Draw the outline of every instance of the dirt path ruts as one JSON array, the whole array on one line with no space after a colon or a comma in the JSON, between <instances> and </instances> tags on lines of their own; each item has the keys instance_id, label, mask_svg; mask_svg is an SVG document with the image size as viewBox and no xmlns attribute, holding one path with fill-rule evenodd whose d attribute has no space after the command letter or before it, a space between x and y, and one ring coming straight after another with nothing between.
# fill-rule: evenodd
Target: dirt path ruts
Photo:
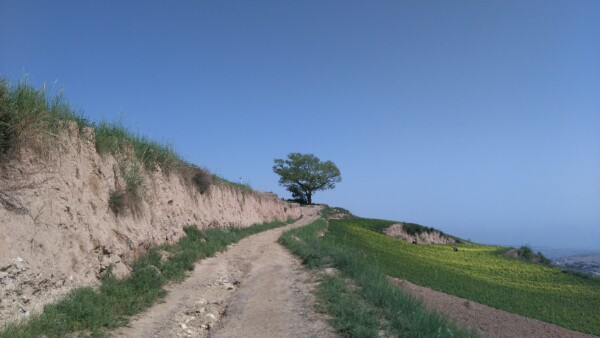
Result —
<instances>
[{"instance_id":1,"label":"dirt path ruts","mask_svg":"<svg viewBox=\"0 0 600 338\"><path fill-rule=\"evenodd\" d=\"M475 302L416 285L407 281L389 277L391 281L412 295L422 300L425 306L446 316L460 324L473 329L486 337L493 338L499 337L514 338L526 337L531 338L574 338L597 337L579 332L566 329L559 326L497 309Z\"/></svg>"},{"instance_id":2,"label":"dirt path ruts","mask_svg":"<svg viewBox=\"0 0 600 338\"><path fill-rule=\"evenodd\" d=\"M196 263L195 269L185 281L179 284L172 284L167 288L169 292L163 302L134 317L128 326L114 331L111 335L117 337L317 337L334 336L324 317L313 310L314 297L311 291L315 284L315 276L307 272L301 265L300 261L276 242L283 230L307 224L318 217L319 207L303 207L303 218L292 225L267 231L248 237L229 247L227 251Z\"/></svg>"}]
</instances>

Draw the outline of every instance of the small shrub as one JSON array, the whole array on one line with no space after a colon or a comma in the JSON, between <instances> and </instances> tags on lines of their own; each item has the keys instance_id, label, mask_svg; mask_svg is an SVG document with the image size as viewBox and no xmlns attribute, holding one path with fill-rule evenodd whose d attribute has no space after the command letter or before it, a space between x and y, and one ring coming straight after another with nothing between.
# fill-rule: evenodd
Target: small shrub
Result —
<instances>
[{"instance_id":1,"label":"small shrub","mask_svg":"<svg viewBox=\"0 0 600 338\"><path fill-rule=\"evenodd\" d=\"M518 251L519 252L519 256L525 260L529 261L532 260L532 259L534 255L533 251L530 246L526 245L522 245Z\"/></svg>"},{"instance_id":2,"label":"small shrub","mask_svg":"<svg viewBox=\"0 0 600 338\"><path fill-rule=\"evenodd\" d=\"M518 249L510 248L503 253L503 256L509 258L518 259L529 262L536 263L544 265L551 265L551 260L547 258L540 252L534 253L534 252L529 245L523 245Z\"/></svg>"},{"instance_id":3,"label":"small shrub","mask_svg":"<svg viewBox=\"0 0 600 338\"><path fill-rule=\"evenodd\" d=\"M184 179L187 185L192 186L201 194L209 193L210 187L214 182L212 174L207 170L192 164L185 163L179 167L179 173Z\"/></svg>"},{"instance_id":4,"label":"small shrub","mask_svg":"<svg viewBox=\"0 0 600 338\"><path fill-rule=\"evenodd\" d=\"M402 226L405 232L412 236L420 234L424 232L429 233L436 231L434 228L428 227L413 223L404 222L403 221Z\"/></svg>"},{"instance_id":5,"label":"small shrub","mask_svg":"<svg viewBox=\"0 0 600 338\"><path fill-rule=\"evenodd\" d=\"M141 196L141 190L143 186L144 181L144 177L140 167L135 164L135 163L128 166L121 161L120 167L126 186L125 190L128 195L137 201Z\"/></svg>"},{"instance_id":6,"label":"small shrub","mask_svg":"<svg viewBox=\"0 0 600 338\"><path fill-rule=\"evenodd\" d=\"M192 181L194 185L200 194L203 194L209 191L210 187L212 183L212 176L209 172L205 170L200 168L196 168L195 173L192 178Z\"/></svg>"},{"instance_id":7,"label":"small shrub","mask_svg":"<svg viewBox=\"0 0 600 338\"><path fill-rule=\"evenodd\" d=\"M139 204L142 199L142 192L144 181L143 173L140 167L134 163L129 165L123 161L119 163L118 168L125 184L125 188L119 188L110 192L108 202L110 209L117 213L122 212L125 206L134 211L138 210Z\"/></svg>"},{"instance_id":8,"label":"small shrub","mask_svg":"<svg viewBox=\"0 0 600 338\"><path fill-rule=\"evenodd\" d=\"M124 205L124 193L120 191L111 191L109 194L109 201L108 199L109 208L114 211L113 212L117 213L122 210L122 209Z\"/></svg>"}]
</instances>

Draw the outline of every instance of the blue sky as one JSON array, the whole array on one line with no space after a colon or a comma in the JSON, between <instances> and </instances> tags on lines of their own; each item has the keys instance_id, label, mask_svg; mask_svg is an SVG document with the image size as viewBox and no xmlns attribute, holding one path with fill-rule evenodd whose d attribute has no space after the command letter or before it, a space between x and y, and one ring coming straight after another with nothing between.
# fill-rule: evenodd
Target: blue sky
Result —
<instances>
[{"instance_id":1,"label":"blue sky","mask_svg":"<svg viewBox=\"0 0 600 338\"><path fill-rule=\"evenodd\" d=\"M317 193L314 201L345 207L362 216L409 221L433 226L462 237L485 243L600 249L600 1L175 1L171 2L143 1L0 1L0 75L15 83L25 77L35 86L48 85L55 90L62 88L70 103L93 121L121 121L132 130L171 144L187 159L233 181L241 177L257 189L287 195L272 170L273 160L293 152L306 152L337 163L344 179L335 190Z\"/></svg>"}]
</instances>

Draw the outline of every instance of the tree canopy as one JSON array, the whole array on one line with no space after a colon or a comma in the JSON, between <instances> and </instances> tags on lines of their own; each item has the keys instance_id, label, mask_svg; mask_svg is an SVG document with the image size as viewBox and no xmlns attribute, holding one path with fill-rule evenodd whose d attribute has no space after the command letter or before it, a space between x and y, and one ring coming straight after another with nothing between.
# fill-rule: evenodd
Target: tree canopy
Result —
<instances>
[{"instance_id":1,"label":"tree canopy","mask_svg":"<svg viewBox=\"0 0 600 338\"><path fill-rule=\"evenodd\" d=\"M312 154L290 153L286 159L275 159L273 169L276 174L280 175L279 184L285 187L292 195L297 200L302 203L311 204L313 193L320 190L333 189L337 183L341 182L341 175L340 171L334 163L330 161L322 161L317 157Z\"/></svg>"}]
</instances>

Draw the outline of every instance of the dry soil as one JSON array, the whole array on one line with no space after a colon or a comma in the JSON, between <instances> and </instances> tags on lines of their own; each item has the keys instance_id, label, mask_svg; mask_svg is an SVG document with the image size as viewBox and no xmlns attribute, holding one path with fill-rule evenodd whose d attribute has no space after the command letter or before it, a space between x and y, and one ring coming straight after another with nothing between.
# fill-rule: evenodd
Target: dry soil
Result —
<instances>
[{"instance_id":1,"label":"dry soil","mask_svg":"<svg viewBox=\"0 0 600 338\"><path fill-rule=\"evenodd\" d=\"M168 286L168 294L162 303L156 305L133 319L129 326L113 332L112 336L119 337L303 337L322 337L335 336L332 329L327 325L325 316L315 312L313 307L315 301L312 290L316 284L316 277L305 270L299 260L276 242L283 230L307 224L318 217L319 207L303 208L303 218L288 227L270 230L251 236L229 247L227 251L197 263L192 273L184 282Z\"/></svg>"},{"instance_id":2,"label":"dry soil","mask_svg":"<svg viewBox=\"0 0 600 338\"><path fill-rule=\"evenodd\" d=\"M315 207L302 208L303 218L288 227L271 230L251 236L229 247L227 251L197 263L194 270L183 283L169 285L168 294L162 303L133 318L129 326L115 331L111 336L120 337L335 337L334 331L328 324L325 315L314 312L315 299L312 292L316 284L316 276L306 271L299 260L277 243L280 234L286 229L305 225L317 218L319 209ZM413 284L407 281L391 278L393 282L409 293L423 300L425 306L446 316L460 324L473 329L484 337L595 337L537 320L521 316Z\"/></svg>"}]
</instances>

